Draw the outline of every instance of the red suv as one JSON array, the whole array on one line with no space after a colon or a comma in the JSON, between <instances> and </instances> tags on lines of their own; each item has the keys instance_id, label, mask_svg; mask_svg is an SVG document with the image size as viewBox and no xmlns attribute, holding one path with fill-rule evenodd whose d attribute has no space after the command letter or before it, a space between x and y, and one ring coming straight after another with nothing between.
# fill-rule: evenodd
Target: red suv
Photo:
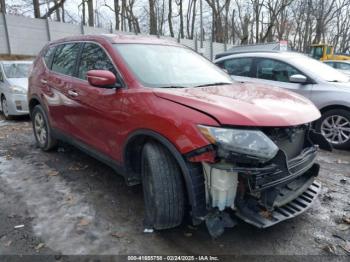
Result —
<instances>
[{"instance_id":1,"label":"red suv","mask_svg":"<svg viewBox=\"0 0 350 262\"><path fill-rule=\"evenodd\" d=\"M320 117L320 113L310 101L296 94L280 89L250 84L233 83L228 75L209 61L188 48L173 42L155 38L119 35L98 35L67 38L50 43L44 47L36 59L29 81L29 104L35 137L39 147L46 151L55 147L58 140L66 141L108 164L124 177L128 186L142 183L145 202L145 228L150 229L164 229L174 227L181 223L187 211L196 223L205 221L211 234L218 237L226 227L234 226L236 216L260 228L267 227L302 213L311 205L320 190L320 184L314 180L319 171L319 165L315 162L318 146L329 148L327 141L312 129L310 123Z\"/></svg>"}]
</instances>

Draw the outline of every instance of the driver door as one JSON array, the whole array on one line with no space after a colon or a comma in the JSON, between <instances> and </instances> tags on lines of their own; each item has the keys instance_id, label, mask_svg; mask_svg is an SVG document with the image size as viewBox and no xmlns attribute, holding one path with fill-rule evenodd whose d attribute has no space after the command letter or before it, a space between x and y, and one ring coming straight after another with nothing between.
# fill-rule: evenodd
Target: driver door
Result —
<instances>
[{"instance_id":1,"label":"driver door","mask_svg":"<svg viewBox=\"0 0 350 262\"><path fill-rule=\"evenodd\" d=\"M310 99L313 85L306 83L303 84L299 83L292 83L289 79L290 76L298 74L306 75L292 66L284 62L278 60L266 58L256 58L254 64L254 71L252 74L253 77L249 79L250 82L261 83L286 89L300 94Z\"/></svg>"}]
</instances>

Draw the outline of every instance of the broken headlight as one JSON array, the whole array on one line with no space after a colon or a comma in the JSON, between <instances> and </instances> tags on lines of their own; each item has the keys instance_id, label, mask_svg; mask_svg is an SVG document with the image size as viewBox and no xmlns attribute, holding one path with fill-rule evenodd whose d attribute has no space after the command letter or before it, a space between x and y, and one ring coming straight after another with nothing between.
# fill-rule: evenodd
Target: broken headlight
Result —
<instances>
[{"instance_id":1,"label":"broken headlight","mask_svg":"<svg viewBox=\"0 0 350 262\"><path fill-rule=\"evenodd\" d=\"M210 143L218 145L223 147L227 150L237 153L255 157L259 159L261 162L265 162L271 159L276 155L279 150L276 144L267 136L261 131L257 130L237 129L214 127L199 125L198 127L202 134L208 139Z\"/></svg>"}]
</instances>

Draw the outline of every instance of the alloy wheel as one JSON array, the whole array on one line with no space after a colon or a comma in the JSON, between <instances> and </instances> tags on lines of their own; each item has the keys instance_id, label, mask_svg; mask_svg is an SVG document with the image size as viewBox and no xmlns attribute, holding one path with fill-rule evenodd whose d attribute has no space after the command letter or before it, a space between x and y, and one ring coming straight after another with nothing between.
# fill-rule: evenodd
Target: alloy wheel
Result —
<instances>
[{"instance_id":1,"label":"alloy wheel","mask_svg":"<svg viewBox=\"0 0 350 262\"><path fill-rule=\"evenodd\" d=\"M337 144L343 144L349 141L350 139L350 123L349 119L339 115L333 115L324 119L321 125L321 132L330 143Z\"/></svg>"},{"instance_id":2,"label":"alloy wheel","mask_svg":"<svg viewBox=\"0 0 350 262\"><path fill-rule=\"evenodd\" d=\"M2 109L2 111L6 118L7 117L9 116L8 106L7 101L5 97L3 97L1 101Z\"/></svg>"},{"instance_id":3,"label":"alloy wheel","mask_svg":"<svg viewBox=\"0 0 350 262\"><path fill-rule=\"evenodd\" d=\"M37 139L38 139L39 143L43 145L46 143L47 135L47 130L45 122L43 115L39 112L35 115L34 122L34 127Z\"/></svg>"}]
</instances>

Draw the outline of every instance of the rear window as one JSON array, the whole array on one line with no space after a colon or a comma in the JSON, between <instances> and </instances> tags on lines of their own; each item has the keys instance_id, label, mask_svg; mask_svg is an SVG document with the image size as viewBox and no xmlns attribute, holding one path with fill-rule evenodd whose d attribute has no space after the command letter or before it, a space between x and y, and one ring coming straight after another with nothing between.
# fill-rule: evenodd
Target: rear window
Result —
<instances>
[{"instance_id":1,"label":"rear window","mask_svg":"<svg viewBox=\"0 0 350 262\"><path fill-rule=\"evenodd\" d=\"M76 61L79 51L80 47L80 43L72 43L68 44L64 44L60 46L57 47L55 54L53 58L51 70L56 72L67 75L71 76L74 75L74 70Z\"/></svg>"}]
</instances>

